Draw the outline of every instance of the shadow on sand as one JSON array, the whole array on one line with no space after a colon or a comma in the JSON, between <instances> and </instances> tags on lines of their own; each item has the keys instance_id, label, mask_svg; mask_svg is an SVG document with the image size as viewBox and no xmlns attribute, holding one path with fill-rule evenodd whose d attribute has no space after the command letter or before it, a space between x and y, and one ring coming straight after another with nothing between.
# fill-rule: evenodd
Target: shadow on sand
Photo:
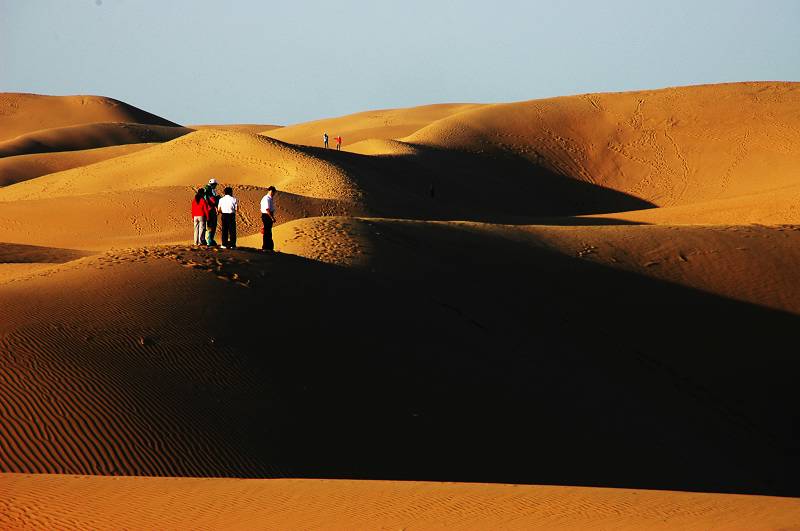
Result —
<instances>
[{"instance_id":1,"label":"shadow on sand","mask_svg":"<svg viewBox=\"0 0 800 531\"><path fill-rule=\"evenodd\" d=\"M501 156L439 149L425 146L413 145L416 153L409 155L370 156L305 146L293 146L310 155L332 163L343 169L366 193L372 216L413 219L460 220L515 224L529 223L530 218L559 217L611 213L654 208L653 203L628 194L584 181L557 174L522 157L506 155Z\"/></svg>"},{"instance_id":2,"label":"shadow on sand","mask_svg":"<svg viewBox=\"0 0 800 531\"><path fill-rule=\"evenodd\" d=\"M468 239L445 249L432 243L430 233L450 228L430 228L411 236L380 226L388 252L376 254L368 269L355 272L291 256L275 255L276 271L296 280L284 289L281 313L273 313L259 297L237 306L237 328L264 330L264 314L272 347L267 352L257 345L262 336L231 335L227 340L238 345L247 369L266 383L261 395L249 397L261 409L252 412L252 429L241 434L263 468L251 474L310 477L554 484L800 496L800 445L795 385L800 361L792 348L800 317L538 249L504 242L502 250ZM290 317L303 310L303 321ZM209 474L226 474L215 467Z\"/></svg>"}]
</instances>

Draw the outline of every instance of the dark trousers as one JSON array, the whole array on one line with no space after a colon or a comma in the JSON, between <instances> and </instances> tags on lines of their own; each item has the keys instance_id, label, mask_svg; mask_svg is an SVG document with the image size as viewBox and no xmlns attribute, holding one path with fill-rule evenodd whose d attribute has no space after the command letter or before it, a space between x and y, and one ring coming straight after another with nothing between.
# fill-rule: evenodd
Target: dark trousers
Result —
<instances>
[{"instance_id":1,"label":"dark trousers","mask_svg":"<svg viewBox=\"0 0 800 531\"><path fill-rule=\"evenodd\" d=\"M226 247L236 247L236 228L235 213L227 214L222 212L221 217L221 231L222 245Z\"/></svg>"},{"instance_id":2,"label":"dark trousers","mask_svg":"<svg viewBox=\"0 0 800 531\"><path fill-rule=\"evenodd\" d=\"M263 238L262 249L267 250L274 250L274 244L272 236L272 229L273 223L271 218L266 214L262 213L261 216L263 224Z\"/></svg>"}]
</instances>

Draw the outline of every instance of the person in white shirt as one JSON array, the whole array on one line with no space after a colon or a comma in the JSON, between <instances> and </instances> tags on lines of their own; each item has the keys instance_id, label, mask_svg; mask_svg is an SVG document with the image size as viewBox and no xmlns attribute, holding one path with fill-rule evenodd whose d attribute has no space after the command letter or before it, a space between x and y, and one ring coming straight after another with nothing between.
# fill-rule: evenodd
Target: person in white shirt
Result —
<instances>
[{"instance_id":1,"label":"person in white shirt","mask_svg":"<svg viewBox=\"0 0 800 531\"><path fill-rule=\"evenodd\" d=\"M272 237L272 227L276 220L273 200L276 190L274 186L267 187L267 194L262 198L260 207L263 226L263 235L262 250L267 251L274 251L274 243Z\"/></svg>"},{"instance_id":2,"label":"person in white shirt","mask_svg":"<svg viewBox=\"0 0 800 531\"><path fill-rule=\"evenodd\" d=\"M232 187L226 187L224 190L224 196L219 199L219 204L218 209L221 217L222 249L229 248L236 249L236 215L238 208L238 201L233 195Z\"/></svg>"}]
</instances>

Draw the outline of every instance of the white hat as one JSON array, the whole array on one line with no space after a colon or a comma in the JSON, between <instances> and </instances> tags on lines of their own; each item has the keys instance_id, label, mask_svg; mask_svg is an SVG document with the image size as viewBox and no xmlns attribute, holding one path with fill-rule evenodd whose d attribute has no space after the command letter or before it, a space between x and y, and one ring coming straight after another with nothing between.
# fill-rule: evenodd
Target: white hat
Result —
<instances>
[{"instance_id":1,"label":"white hat","mask_svg":"<svg viewBox=\"0 0 800 531\"><path fill-rule=\"evenodd\" d=\"M216 179L212 178L211 178L208 183L209 185L213 185L218 183L217 182Z\"/></svg>"}]
</instances>

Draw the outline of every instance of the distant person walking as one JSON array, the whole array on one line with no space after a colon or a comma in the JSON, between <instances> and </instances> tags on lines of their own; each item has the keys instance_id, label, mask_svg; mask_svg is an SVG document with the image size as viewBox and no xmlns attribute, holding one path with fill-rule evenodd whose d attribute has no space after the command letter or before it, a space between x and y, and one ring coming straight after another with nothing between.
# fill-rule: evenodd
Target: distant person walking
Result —
<instances>
[{"instance_id":1,"label":"distant person walking","mask_svg":"<svg viewBox=\"0 0 800 531\"><path fill-rule=\"evenodd\" d=\"M276 190L274 186L267 187L267 194L262 198L260 207L263 226L263 235L262 250L267 251L274 251L274 243L272 237L272 227L276 220L275 215L275 210L273 200Z\"/></svg>"},{"instance_id":2,"label":"distant person walking","mask_svg":"<svg viewBox=\"0 0 800 531\"><path fill-rule=\"evenodd\" d=\"M342 141L342 137L339 135L336 136L338 137L335 137L336 144L336 148L337 150L341 150Z\"/></svg>"},{"instance_id":3,"label":"distant person walking","mask_svg":"<svg viewBox=\"0 0 800 531\"><path fill-rule=\"evenodd\" d=\"M225 187L224 194L219 201L219 209L221 220L222 246L223 250L227 248L236 249L236 214L238 210L238 201L233 195L232 187Z\"/></svg>"},{"instance_id":4,"label":"distant person walking","mask_svg":"<svg viewBox=\"0 0 800 531\"><path fill-rule=\"evenodd\" d=\"M324 148L326 148L326 150L329 146L329 137L327 132L324 132L323 134L323 138Z\"/></svg>"},{"instance_id":5,"label":"distant person walking","mask_svg":"<svg viewBox=\"0 0 800 531\"><path fill-rule=\"evenodd\" d=\"M205 238L206 222L208 215L208 205L204 196L204 188L198 188L191 205L191 211L193 219L194 229L194 245L205 245Z\"/></svg>"},{"instance_id":6,"label":"distant person walking","mask_svg":"<svg viewBox=\"0 0 800 531\"><path fill-rule=\"evenodd\" d=\"M216 191L217 183L216 179L211 178L204 189L205 199L208 204L209 212L206 224L206 233L205 244L212 246L216 246L215 236L217 227L217 213L219 197Z\"/></svg>"}]
</instances>

